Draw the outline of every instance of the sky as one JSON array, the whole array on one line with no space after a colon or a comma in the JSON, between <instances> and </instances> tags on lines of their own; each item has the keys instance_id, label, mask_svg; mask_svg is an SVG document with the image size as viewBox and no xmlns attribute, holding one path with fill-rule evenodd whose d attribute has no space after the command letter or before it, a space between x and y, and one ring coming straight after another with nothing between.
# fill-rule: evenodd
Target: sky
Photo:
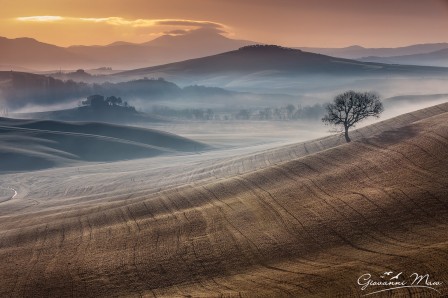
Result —
<instances>
[{"instance_id":1,"label":"sky","mask_svg":"<svg viewBox=\"0 0 448 298\"><path fill-rule=\"evenodd\" d=\"M41 41L61 46L78 45L103 45L118 41L123 41L139 43L148 41L164 34L180 35L196 29L202 29L218 32L230 38L287 46L338 47L357 45L368 47L394 47L420 43L448 42L448 0L38 0L0 0L0 36L11 38L24 37L31 37Z\"/></svg>"}]
</instances>

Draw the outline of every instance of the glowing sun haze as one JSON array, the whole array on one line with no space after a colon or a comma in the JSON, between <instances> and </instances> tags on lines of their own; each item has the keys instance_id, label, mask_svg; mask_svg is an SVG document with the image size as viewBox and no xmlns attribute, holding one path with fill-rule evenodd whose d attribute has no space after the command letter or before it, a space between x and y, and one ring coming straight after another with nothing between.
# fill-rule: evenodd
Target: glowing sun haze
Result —
<instances>
[{"instance_id":1,"label":"glowing sun haze","mask_svg":"<svg viewBox=\"0 0 448 298\"><path fill-rule=\"evenodd\" d=\"M369 47L391 47L419 43L448 42L448 0L275 0L94 0L0 0L0 35L8 38L31 37L41 41L64 46L79 44L89 45L96 44L108 44L116 41L145 42L164 34L184 34L190 30L201 29L217 32L232 38L292 46L340 47L357 44Z\"/></svg>"}]
</instances>

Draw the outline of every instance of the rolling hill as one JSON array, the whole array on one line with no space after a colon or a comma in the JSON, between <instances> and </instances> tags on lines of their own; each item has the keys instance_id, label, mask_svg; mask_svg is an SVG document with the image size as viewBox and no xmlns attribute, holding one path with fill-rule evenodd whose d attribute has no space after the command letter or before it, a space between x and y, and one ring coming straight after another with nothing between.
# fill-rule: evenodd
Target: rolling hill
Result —
<instances>
[{"instance_id":1,"label":"rolling hill","mask_svg":"<svg viewBox=\"0 0 448 298\"><path fill-rule=\"evenodd\" d=\"M362 274L370 273L377 281L383 272L403 273L403 277L415 272L431 275L431 280L447 280L447 276L448 156L448 105L447 103L394 118L356 130L353 143L345 144L336 136L292 145L239 158L231 158L219 164L202 159L202 164L166 165L165 171L150 169L151 161L142 159L138 165L134 163L80 168L80 173L62 169L41 172L39 181L31 175L2 175L4 184L16 190L18 195L2 204L0 220L0 255L3 261L0 271L0 294L18 296L73 296L96 297L118 296L295 297L357 297L368 294L378 288L362 290L357 281ZM448 285L444 282L434 290L423 288L406 288L378 294L377 297L421 297L447 293ZM89 184L102 177L113 181L100 190L92 190ZM133 184L134 177L145 183Z\"/></svg>"},{"instance_id":2,"label":"rolling hill","mask_svg":"<svg viewBox=\"0 0 448 298\"><path fill-rule=\"evenodd\" d=\"M440 75L448 75L448 68L424 67L381 64L377 63L369 63L327 56L284 47L264 45L242 47L238 50L216 55L174 63L122 72L112 75L112 77L139 77L144 76L163 77L176 82L190 83L195 82L212 82L218 86L224 86L230 82L245 79L253 80L258 76L264 78L268 83L270 77L272 82L285 78L327 76L338 77L399 75L403 76Z\"/></svg>"},{"instance_id":3,"label":"rolling hill","mask_svg":"<svg viewBox=\"0 0 448 298\"><path fill-rule=\"evenodd\" d=\"M96 109L86 106L76 108L57 110L39 112L19 113L10 113L15 118L48 120L69 121L91 121L121 124L151 123L158 122L164 122L165 120L159 117L142 112L135 111L135 108L111 107L104 109Z\"/></svg>"},{"instance_id":4,"label":"rolling hill","mask_svg":"<svg viewBox=\"0 0 448 298\"><path fill-rule=\"evenodd\" d=\"M155 130L101 123L94 123L29 120L23 120L0 118L0 156L2 160L0 167L0 172L19 171L28 171L61 166L75 165L81 162L101 162L133 159L182 152L194 152L203 150L208 147L204 144L175 135Z\"/></svg>"}]
</instances>

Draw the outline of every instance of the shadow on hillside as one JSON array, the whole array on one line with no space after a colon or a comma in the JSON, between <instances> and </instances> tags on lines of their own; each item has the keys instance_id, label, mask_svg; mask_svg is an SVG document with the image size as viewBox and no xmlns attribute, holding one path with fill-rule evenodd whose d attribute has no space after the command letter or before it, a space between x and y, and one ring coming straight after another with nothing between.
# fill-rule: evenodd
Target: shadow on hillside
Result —
<instances>
[{"instance_id":1,"label":"shadow on hillside","mask_svg":"<svg viewBox=\"0 0 448 298\"><path fill-rule=\"evenodd\" d=\"M383 145L385 146L394 144L399 143L412 138L419 134L420 130L419 126L414 124L415 125L405 126L399 129L394 130L390 130L384 131L377 135L373 137L369 138L364 138L359 141L369 144Z\"/></svg>"}]
</instances>

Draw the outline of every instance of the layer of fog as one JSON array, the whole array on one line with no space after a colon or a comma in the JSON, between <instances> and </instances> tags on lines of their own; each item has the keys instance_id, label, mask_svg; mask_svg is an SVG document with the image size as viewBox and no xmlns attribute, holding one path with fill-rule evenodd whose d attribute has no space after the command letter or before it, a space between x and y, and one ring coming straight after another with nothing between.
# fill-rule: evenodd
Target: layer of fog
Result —
<instances>
[{"instance_id":1,"label":"layer of fog","mask_svg":"<svg viewBox=\"0 0 448 298\"><path fill-rule=\"evenodd\" d=\"M294 96L299 96L304 99L308 99L312 101L317 99L330 101L336 94L349 90L356 90L375 91L385 98L393 96L415 94L415 95L434 94L448 94L448 77L424 77L414 76L406 77L394 76L372 77L347 77L321 76L317 77L285 78L281 77L276 80L271 78L264 80L240 81L238 85L229 84L222 87L232 90L262 93L271 93L288 94ZM305 102L309 104L314 102Z\"/></svg>"},{"instance_id":2,"label":"layer of fog","mask_svg":"<svg viewBox=\"0 0 448 298\"><path fill-rule=\"evenodd\" d=\"M75 108L79 106L81 99L73 99L73 100L61 103L55 104L44 105L32 104L27 104L23 107L16 109L11 110L10 113L15 114L24 114L31 113L46 112L62 110Z\"/></svg>"},{"instance_id":3,"label":"layer of fog","mask_svg":"<svg viewBox=\"0 0 448 298\"><path fill-rule=\"evenodd\" d=\"M145 96L133 96L125 99L139 111L151 114L156 106L164 106L174 109L212 109L215 115L221 115L217 119L205 121L204 119L172 119L168 118L166 122L156 123L129 123L135 125L159 129L218 146L230 146L234 147L288 141L303 141L327 135L330 128L323 125L320 119L324 112L323 108L314 116L292 120L270 119L275 121L257 119L257 114L264 109L271 109L282 108L289 104L299 107L318 107L331 102L336 95L347 90L364 91L370 91L378 93L384 101L385 111L379 119L370 119L358 125L359 127L385 119L440 103L448 101L448 88L447 79L434 77L353 77L349 78L321 77L305 78L298 80L294 78L280 78L266 77L265 81L256 77L240 79L237 86L242 86L252 92L242 92L241 88L231 89L236 86L236 82L223 87L230 91L240 91L227 94L218 94L172 98L151 99L151 95ZM81 99L75 99L58 104L44 105L28 105L14 112L28 113L46 111L76 107ZM223 116L237 113L242 109L246 109L253 115L246 120L236 120L230 116L226 122ZM437 97L429 96L433 94L442 94ZM400 96L401 98L390 98Z\"/></svg>"},{"instance_id":4,"label":"layer of fog","mask_svg":"<svg viewBox=\"0 0 448 298\"><path fill-rule=\"evenodd\" d=\"M329 129L317 121L248 121L179 121L163 123L156 123L146 126L149 128L153 128L177 134L192 139L203 142L218 148L237 148L248 147L271 144L270 146L299 142L319 138L330 134Z\"/></svg>"}]
</instances>

